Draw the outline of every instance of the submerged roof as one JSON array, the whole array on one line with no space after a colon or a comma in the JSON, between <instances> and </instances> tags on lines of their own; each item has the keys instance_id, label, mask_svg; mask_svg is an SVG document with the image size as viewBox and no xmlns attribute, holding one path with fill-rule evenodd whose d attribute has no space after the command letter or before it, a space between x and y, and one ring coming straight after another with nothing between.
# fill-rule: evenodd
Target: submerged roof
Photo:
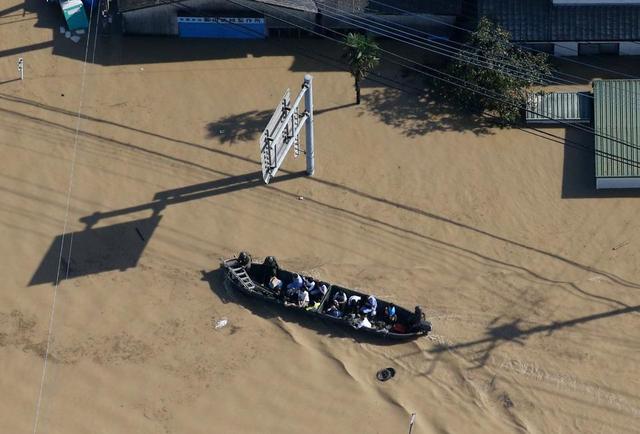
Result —
<instances>
[{"instance_id":1,"label":"submerged roof","mask_svg":"<svg viewBox=\"0 0 640 434\"><path fill-rule=\"evenodd\" d=\"M593 106L593 102L591 96L586 92L552 92L554 93L536 94L530 96L527 102L526 121L530 123L552 123L557 120L575 123L587 122L591 122Z\"/></svg>"},{"instance_id":2,"label":"submerged roof","mask_svg":"<svg viewBox=\"0 0 640 434\"><path fill-rule=\"evenodd\" d=\"M595 144L595 166L596 177L640 177L640 113L640 80L595 80L593 84L594 100L594 116Z\"/></svg>"},{"instance_id":3,"label":"submerged roof","mask_svg":"<svg viewBox=\"0 0 640 434\"><path fill-rule=\"evenodd\" d=\"M514 41L613 41L640 40L640 5L554 5L551 0L478 0L478 17L486 16L510 32Z\"/></svg>"}]
</instances>

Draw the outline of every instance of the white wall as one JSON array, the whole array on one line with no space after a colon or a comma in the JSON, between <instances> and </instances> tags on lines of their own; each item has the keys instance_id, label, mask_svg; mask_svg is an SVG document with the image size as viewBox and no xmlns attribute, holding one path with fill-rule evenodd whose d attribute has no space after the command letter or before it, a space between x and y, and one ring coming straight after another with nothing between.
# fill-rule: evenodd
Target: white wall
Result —
<instances>
[{"instance_id":1,"label":"white wall","mask_svg":"<svg viewBox=\"0 0 640 434\"><path fill-rule=\"evenodd\" d=\"M620 55L640 55L640 41L636 41L634 42L620 42Z\"/></svg>"},{"instance_id":2,"label":"white wall","mask_svg":"<svg viewBox=\"0 0 640 434\"><path fill-rule=\"evenodd\" d=\"M562 42L560 43L554 43L554 56L578 56L578 42Z\"/></svg>"},{"instance_id":3,"label":"white wall","mask_svg":"<svg viewBox=\"0 0 640 434\"><path fill-rule=\"evenodd\" d=\"M640 188L640 178L634 177L636 178L596 178L596 189L612 189L635 188Z\"/></svg>"}]
</instances>

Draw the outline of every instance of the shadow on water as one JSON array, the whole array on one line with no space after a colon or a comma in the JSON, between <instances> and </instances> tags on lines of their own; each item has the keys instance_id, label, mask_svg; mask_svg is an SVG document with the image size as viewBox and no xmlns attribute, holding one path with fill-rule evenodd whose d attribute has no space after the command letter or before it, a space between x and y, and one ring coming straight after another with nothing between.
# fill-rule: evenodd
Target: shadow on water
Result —
<instances>
[{"instance_id":1,"label":"shadow on water","mask_svg":"<svg viewBox=\"0 0 640 434\"><path fill-rule=\"evenodd\" d=\"M161 216L155 214L150 217L103 227L94 228L88 227L83 230L55 237L43 259L30 281L28 286L46 283L54 283L63 279L72 278L103 272L118 270L123 271L137 266L138 261L148 242L159 224Z\"/></svg>"},{"instance_id":2,"label":"shadow on water","mask_svg":"<svg viewBox=\"0 0 640 434\"><path fill-rule=\"evenodd\" d=\"M214 122L210 122L206 127L207 131L206 138L218 138L222 144L226 143L233 144L252 141L258 138L264 129L273 114L273 110L265 110L261 111L253 110L233 115L225 116ZM318 109L314 111L314 116L318 116L330 112L355 106L355 102L331 107Z\"/></svg>"},{"instance_id":3,"label":"shadow on water","mask_svg":"<svg viewBox=\"0 0 640 434\"><path fill-rule=\"evenodd\" d=\"M254 110L224 117L215 122L207 123L207 138L213 138L218 137L221 143L227 143L234 144L238 142L247 142L256 138L258 134L262 132L272 115L273 111L261 111Z\"/></svg>"},{"instance_id":4,"label":"shadow on water","mask_svg":"<svg viewBox=\"0 0 640 434\"><path fill-rule=\"evenodd\" d=\"M625 287L640 288L640 284L623 278L613 273L585 264L580 263L568 257L531 245L526 244L460 221L422 209L414 207L358 189L324 179L311 177L306 179L313 184L317 183L339 190L385 205L400 209L422 217L441 222L538 254L548 257L584 271L597 274ZM465 254L469 254L492 263L521 271L535 278L546 282L566 285L581 294L606 302L612 302L623 305L618 301L587 292L573 282L547 277L529 268L482 254L476 251L432 237L404 226L395 225L371 216L366 216L343 207L339 207L326 202L308 198L309 201L321 207L348 215L358 219L365 219L370 223L380 225L387 229L401 232L408 236L416 237L444 246L453 248ZM232 175L212 168L157 152L134 144L121 141L80 129L80 135L103 141L109 145L120 147L143 153L154 158L161 158L203 170L209 173L224 177L228 182L237 183L238 179ZM171 142L175 144L187 146L253 164L258 164L253 159L237 155L222 149L216 149L201 144L167 136L110 121L89 117L84 118L107 124ZM74 129L63 124L44 120L40 117L32 116L15 111L0 108L0 111L51 128L75 133ZM12 97L8 95L0 95L0 99L74 116L76 114L60 108L46 105L36 101ZM565 143L563 138L543 130L523 129L521 131L560 143ZM273 184L297 175L282 170L283 174L273 179ZM295 197L293 193L271 186L272 191ZM261 183L249 182L253 186Z\"/></svg>"},{"instance_id":5,"label":"shadow on water","mask_svg":"<svg viewBox=\"0 0 640 434\"><path fill-rule=\"evenodd\" d=\"M571 199L604 198L635 197L640 197L640 189L618 189L596 190L595 175L595 157L594 142L595 138L594 134L572 128L567 128L565 136L562 187L562 198ZM580 144L586 148L586 152L575 146L570 145Z\"/></svg>"},{"instance_id":6,"label":"shadow on water","mask_svg":"<svg viewBox=\"0 0 640 434\"><path fill-rule=\"evenodd\" d=\"M30 281L28 286L46 283L56 283L65 278L72 278L116 270L124 271L137 266L139 260L149 240L157 228L162 217L160 213L168 206L194 200L206 198L264 185L261 171L246 174L159 192L155 194L150 202L112 211L98 212L79 219L86 227L81 231L56 236ZM101 220L150 210L152 214L149 218L138 219L128 222L96 227ZM271 183L276 183L305 176L306 172L295 172L280 177Z\"/></svg>"},{"instance_id":7,"label":"shadow on water","mask_svg":"<svg viewBox=\"0 0 640 434\"><path fill-rule=\"evenodd\" d=\"M0 17L7 18L5 17L20 16L24 16L21 14L12 14L12 12L16 12L22 10L24 7L24 5L20 3L16 4L16 5L8 7L4 9L0 10Z\"/></svg>"},{"instance_id":8,"label":"shadow on water","mask_svg":"<svg viewBox=\"0 0 640 434\"><path fill-rule=\"evenodd\" d=\"M408 137L420 136L437 131L469 131L479 135L491 133L487 117L474 118L462 112L454 110L444 104L438 102L425 93L410 92L410 94L400 89L387 87L382 89L378 89L366 94L362 98L366 107L384 123L395 128L401 129L403 134Z\"/></svg>"},{"instance_id":9,"label":"shadow on water","mask_svg":"<svg viewBox=\"0 0 640 434\"><path fill-rule=\"evenodd\" d=\"M314 330L321 335L333 338L348 338L360 343L385 346L402 344L412 340L406 340L402 341L386 339L353 330L349 327L342 327L336 324L324 321L320 318L310 315L299 309L289 308L273 303L254 298L233 289L225 280L223 267L208 272L201 271L203 281L207 282L211 291L224 303L236 303L246 308L253 314L271 321L281 320L287 323L294 323L305 328Z\"/></svg>"},{"instance_id":10,"label":"shadow on water","mask_svg":"<svg viewBox=\"0 0 640 434\"><path fill-rule=\"evenodd\" d=\"M500 322L500 317L494 318L487 328L485 336L479 339L460 343L440 344L425 352L435 354L470 348L474 350L471 361L475 364L474 368L479 368L485 365L496 348L505 343L513 343L523 346L528 337L541 333L551 334L557 331L597 320L633 313L640 313L640 305L636 305L607 311L563 321L556 322L525 328L521 326L522 319L517 319L507 322ZM408 353L401 357L408 357L424 351Z\"/></svg>"}]
</instances>

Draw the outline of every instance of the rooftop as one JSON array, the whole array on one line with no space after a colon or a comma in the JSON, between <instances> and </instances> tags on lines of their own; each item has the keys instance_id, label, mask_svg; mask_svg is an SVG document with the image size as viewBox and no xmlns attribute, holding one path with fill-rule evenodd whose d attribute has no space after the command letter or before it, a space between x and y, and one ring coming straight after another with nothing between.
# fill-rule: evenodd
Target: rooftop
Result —
<instances>
[{"instance_id":1,"label":"rooftop","mask_svg":"<svg viewBox=\"0 0 640 434\"><path fill-rule=\"evenodd\" d=\"M316 1L312 0L233 0L235 3L227 2L229 7L239 6L243 3L262 3L275 6L307 12L317 13ZM117 0L119 10L123 12L152 7L159 6L184 3L188 6L189 2L184 0ZM212 1L212 7L220 7L221 2L217 1ZM233 4L238 2L237 6Z\"/></svg>"},{"instance_id":2,"label":"rooftop","mask_svg":"<svg viewBox=\"0 0 640 434\"><path fill-rule=\"evenodd\" d=\"M534 94L529 97L527 102L526 121L529 123L548 123L552 124L557 120L574 123L590 123L592 118L593 103L591 96L588 92L552 92L554 93Z\"/></svg>"},{"instance_id":3,"label":"rooftop","mask_svg":"<svg viewBox=\"0 0 640 434\"><path fill-rule=\"evenodd\" d=\"M613 41L640 40L640 5L554 5L551 0L478 0L478 17L486 16L510 32L514 41L529 41L533 42L558 41Z\"/></svg>"},{"instance_id":4,"label":"rooftop","mask_svg":"<svg viewBox=\"0 0 640 434\"><path fill-rule=\"evenodd\" d=\"M390 14L404 14L406 10L409 13L417 13L447 15L456 15L460 13L462 0L437 1L417 0L375 0L375 2L368 0L233 0L239 3L260 3L307 12L315 13L325 5L331 10L339 9L348 12L366 12ZM183 3L185 0L118 0L119 11L127 11L176 3ZM212 1L212 6L219 6L220 1Z\"/></svg>"},{"instance_id":5,"label":"rooftop","mask_svg":"<svg viewBox=\"0 0 640 434\"><path fill-rule=\"evenodd\" d=\"M640 80L595 80L593 84L594 100L594 114L595 146L596 153L595 160L595 166L596 178L603 177L640 177L640 171L640 109Z\"/></svg>"}]
</instances>

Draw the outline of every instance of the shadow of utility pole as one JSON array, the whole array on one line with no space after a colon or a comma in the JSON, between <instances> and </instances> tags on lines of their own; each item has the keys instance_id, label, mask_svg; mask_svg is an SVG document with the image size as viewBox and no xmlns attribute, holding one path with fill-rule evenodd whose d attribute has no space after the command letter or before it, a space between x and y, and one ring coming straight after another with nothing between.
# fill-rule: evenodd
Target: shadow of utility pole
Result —
<instances>
[{"instance_id":1,"label":"shadow of utility pole","mask_svg":"<svg viewBox=\"0 0 640 434\"><path fill-rule=\"evenodd\" d=\"M550 334L556 331L593 321L631 313L640 312L640 305L636 305L607 311L563 321L534 326L529 328L520 328L521 319L517 319L507 323L497 324L499 318L494 319L487 329L486 336L480 339L471 341L448 345L439 345L427 352L434 353L441 353L446 351L462 349L472 347L480 347L475 360L477 368L484 366L488 360L492 351L501 344L509 342L521 345L525 345L524 340L530 336L535 334L544 333ZM416 353L411 353L406 356L411 355Z\"/></svg>"},{"instance_id":2,"label":"shadow of utility pole","mask_svg":"<svg viewBox=\"0 0 640 434\"><path fill-rule=\"evenodd\" d=\"M162 218L161 213L167 206L256 187L263 185L262 172L251 173L164 191L156 193L151 202L111 211L94 213L79 220L86 225L83 230L56 236L30 281L29 286L46 283L57 284L60 280L116 270L124 271L137 266L140 257ZM149 210L153 214L149 217L108 226L96 227L99 222L104 219L136 213ZM277 183L305 176L306 172L294 172L279 177L271 182Z\"/></svg>"}]
</instances>

